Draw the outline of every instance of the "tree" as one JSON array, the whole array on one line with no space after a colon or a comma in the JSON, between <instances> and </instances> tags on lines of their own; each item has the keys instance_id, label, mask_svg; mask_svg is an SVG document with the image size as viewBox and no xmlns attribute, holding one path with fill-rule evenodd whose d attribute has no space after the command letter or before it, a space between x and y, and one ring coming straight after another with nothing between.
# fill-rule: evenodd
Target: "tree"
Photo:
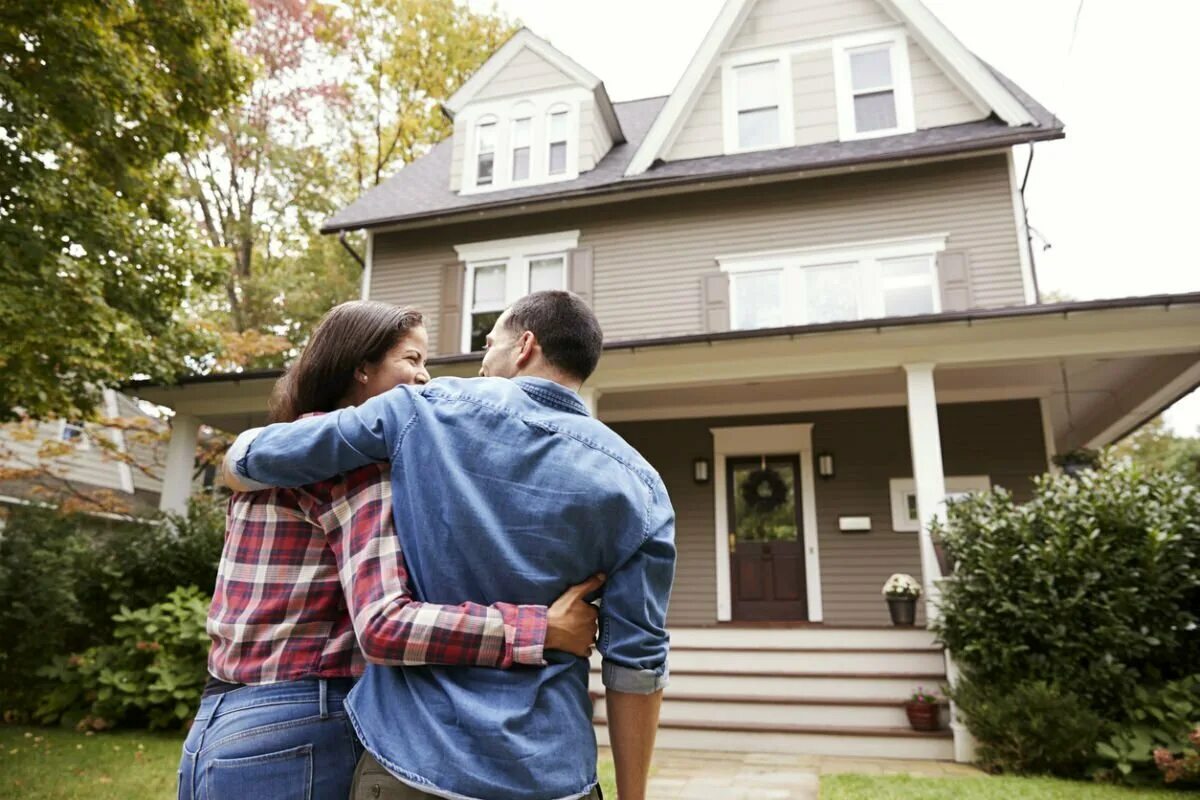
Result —
<instances>
[{"instance_id":1,"label":"tree","mask_svg":"<svg viewBox=\"0 0 1200 800\"><path fill-rule=\"evenodd\" d=\"M1112 455L1118 458L1129 458L1145 469L1174 471L1179 473L1192 482L1200 486L1200 437L1180 436L1169 429L1161 416L1154 418L1139 429L1110 448Z\"/></svg>"},{"instance_id":2,"label":"tree","mask_svg":"<svg viewBox=\"0 0 1200 800\"><path fill-rule=\"evenodd\" d=\"M199 348L199 335L182 312L187 292L214 279L214 263L174 210L171 160L187 150L193 134L207 125L213 110L230 104L244 85L244 65L232 46L232 36L246 20L243 0L7 0L0 8L0 371L0 420L57 413L77 417L91 411L102 387L116 385L138 373L168 380L183 371L184 355Z\"/></svg>"}]
</instances>

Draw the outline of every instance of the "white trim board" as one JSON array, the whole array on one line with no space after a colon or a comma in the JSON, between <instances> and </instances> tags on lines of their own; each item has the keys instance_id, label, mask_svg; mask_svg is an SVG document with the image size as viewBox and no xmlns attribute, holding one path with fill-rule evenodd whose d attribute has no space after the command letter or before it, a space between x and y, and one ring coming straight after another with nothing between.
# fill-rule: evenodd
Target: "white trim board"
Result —
<instances>
[{"instance_id":1,"label":"white trim board","mask_svg":"<svg viewBox=\"0 0 1200 800\"><path fill-rule=\"evenodd\" d=\"M745 455L797 455L800 463L801 512L805 553L805 562L808 621L819 622L823 620L822 595L814 477L812 459L812 423L802 424L713 428L713 474L715 506L717 621L732 621L731 579L729 560L728 500L725 487L727 458Z\"/></svg>"},{"instance_id":2,"label":"white trim board","mask_svg":"<svg viewBox=\"0 0 1200 800\"><path fill-rule=\"evenodd\" d=\"M527 28L523 28L518 31L487 60L443 105L453 118L523 50L528 49L551 64L583 87L593 90L603 82L595 75Z\"/></svg>"},{"instance_id":3,"label":"white trim board","mask_svg":"<svg viewBox=\"0 0 1200 800\"><path fill-rule=\"evenodd\" d=\"M879 0L884 9L901 21L907 31L949 77L983 111L992 110L1011 127L1033 124L1036 120L1011 92L931 13L917 0ZM755 0L727 0L697 51L628 165L625 174L630 177L645 173L657 159L664 155L670 141L693 109L697 100L718 66L718 60L744 23Z\"/></svg>"}]
</instances>

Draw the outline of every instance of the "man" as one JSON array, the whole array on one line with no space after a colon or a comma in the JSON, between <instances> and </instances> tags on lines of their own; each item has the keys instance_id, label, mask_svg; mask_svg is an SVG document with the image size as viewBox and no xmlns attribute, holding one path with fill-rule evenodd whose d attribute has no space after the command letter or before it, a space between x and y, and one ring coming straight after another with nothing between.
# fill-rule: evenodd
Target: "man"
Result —
<instances>
[{"instance_id":1,"label":"man","mask_svg":"<svg viewBox=\"0 0 1200 800\"><path fill-rule=\"evenodd\" d=\"M551 603L564 589L597 573L606 573L598 646L602 656L609 730L621 800L643 799L667 667L668 636L664 624L675 560L674 514L660 477L640 455L588 412L576 393L598 364L603 336L593 312L575 295L565 292L539 292L523 298L502 314L489 335L480 379L438 379L424 387L398 387L357 407L241 436L230 455L235 484L304 485L371 462L391 460L395 524L409 568L414 596L428 602ZM544 668L501 671L466 668L369 668L347 702L351 718L374 762L365 759L355 785L364 797L442 797L487 800L559 800L598 796L586 660L548 652ZM387 786L388 773L406 786Z\"/></svg>"}]
</instances>

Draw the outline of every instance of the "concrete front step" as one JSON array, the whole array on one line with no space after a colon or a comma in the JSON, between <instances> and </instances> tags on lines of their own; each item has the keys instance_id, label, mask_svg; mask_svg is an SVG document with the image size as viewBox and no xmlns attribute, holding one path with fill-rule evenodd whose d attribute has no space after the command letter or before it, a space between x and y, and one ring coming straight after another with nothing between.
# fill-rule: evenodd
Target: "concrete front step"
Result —
<instances>
[{"instance_id":1,"label":"concrete front step","mask_svg":"<svg viewBox=\"0 0 1200 800\"><path fill-rule=\"evenodd\" d=\"M928 690L938 688L946 679L943 673L859 676L839 674L812 674L808 675L778 674L735 675L723 673L677 671L672 669L666 693L668 699L675 693L708 696L760 696L818 700L840 698L855 700L876 700L886 702L899 702L907 699L919 685ZM591 674L590 689L596 693L604 690L598 671Z\"/></svg>"},{"instance_id":2,"label":"concrete front step","mask_svg":"<svg viewBox=\"0 0 1200 800\"><path fill-rule=\"evenodd\" d=\"M700 648L673 645L670 652L670 667L672 671L701 671L746 674L787 673L841 673L854 675L875 674L934 674L944 671L944 656L940 650L920 649L882 651L861 649L785 649L767 649L759 650Z\"/></svg>"},{"instance_id":3,"label":"concrete front step","mask_svg":"<svg viewBox=\"0 0 1200 800\"><path fill-rule=\"evenodd\" d=\"M902 701L865 701L842 698L818 701L759 696L718 698L670 693L664 699L660 718L663 723L720 723L734 726L752 724L786 725L812 727L831 726L842 728L906 728L908 723ZM606 706L603 695L594 698L595 720L606 720ZM948 709L943 711L943 724L948 724Z\"/></svg>"},{"instance_id":4,"label":"concrete front step","mask_svg":"<svg viewBox=\"0 0 1200 800\"><path fill-rule=\"evenodd\" d=\"M744 725L734 728L726 725L716 724L661 722L654 745L659 749L677 749L734 752L762 752L876 758L954 760L953 740L949 732L919 733L907 728L870 728L854 729L830 727L766 725ZM608 730L604 722L598 722L595 728L598 744L609 745Z\"/></svg>"},{"instance_id":5,"label":"concrete front step","mask_svg":"<svg viewBox=\"0 0 1200 800\"><path fill-rule=\"evenodd\" d=\"M794 649L828 649L907 650L924 649L942 651L931 631L918 628L843 628L816 626L792 628L758 627L737 627L730 624L699 628L670 628L672 648L681 647L727 650Z\"/></svg>"}]
</instances>

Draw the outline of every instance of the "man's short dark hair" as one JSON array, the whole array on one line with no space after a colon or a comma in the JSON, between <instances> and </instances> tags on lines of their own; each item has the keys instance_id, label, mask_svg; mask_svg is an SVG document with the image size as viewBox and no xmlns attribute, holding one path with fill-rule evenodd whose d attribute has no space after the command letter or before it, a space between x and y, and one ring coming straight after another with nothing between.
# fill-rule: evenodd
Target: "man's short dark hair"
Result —
<instances>
[{"instance_id":1,"label":"man's short dark hair","mask_svg":"<svg viewBox=\"0 0 1200 800\"><path fill-rule=\"evenodd\" d=\"M540 345L547 361L562 372L581 381L586 381L594 371L600 358L603 338L601 327L594 313L580 297L568 291L539 291L523 297L511 305L505 326L518 335L526 331L532 332Z\"/></svg>"}]
</instances>

